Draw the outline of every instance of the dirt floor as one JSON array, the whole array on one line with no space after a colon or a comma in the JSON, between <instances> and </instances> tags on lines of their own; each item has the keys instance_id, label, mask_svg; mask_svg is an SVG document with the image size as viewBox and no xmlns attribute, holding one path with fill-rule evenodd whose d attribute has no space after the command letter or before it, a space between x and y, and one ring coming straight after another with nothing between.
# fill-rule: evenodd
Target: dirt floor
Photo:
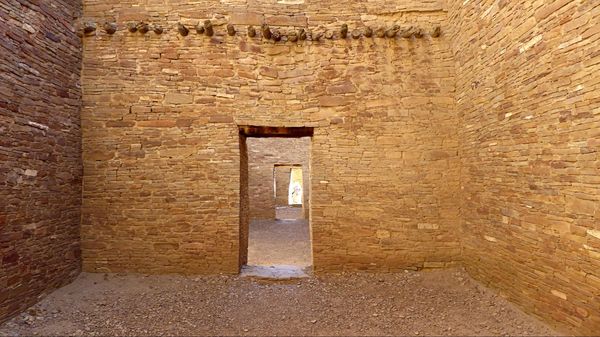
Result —
<instances>
[{"instance_id":1,"label":"dirt floor","mask_svg":"<svg viewBox=\"0 0 600 337\"><path fill-rule=\"evenodd\" d=\"M302 268L306 268L312 264L310 241L310 234L308 220L302 219L296 220L255 220L250 223L248 258L248 265L268 266L273 265L293 265ZM293 218L294 214L289 214L290 218Z\"/></svg>"},{"instance_id":2,"label":"dirt floor","mask_svg":"<svg viewBox=\"0 0 600 337\"><path fill-rule=\"evenodd\" d=\"M471 279L462 270L439 270L433 271L390 274L344 274L305 279L284 283L268 283L238 276L219 276L201 277L83 274L73 283L51 294L40 303L0 327L0 335L311 335L506 335L557 335L554 331L516 308Z\"/></svg>"},{"instance_id":3,"label":"dirt floor","mask_svg":"<svg viewBox=\"0 0 600 337\"><path fill-rule=\"evenodd\" d=\"M281 220L296 220L303 219L305 218L304 214L304 210L302 207L286 206L277 206L275 210L276 215L275 216L276 219Z\"/></svg>"}]
</instances>

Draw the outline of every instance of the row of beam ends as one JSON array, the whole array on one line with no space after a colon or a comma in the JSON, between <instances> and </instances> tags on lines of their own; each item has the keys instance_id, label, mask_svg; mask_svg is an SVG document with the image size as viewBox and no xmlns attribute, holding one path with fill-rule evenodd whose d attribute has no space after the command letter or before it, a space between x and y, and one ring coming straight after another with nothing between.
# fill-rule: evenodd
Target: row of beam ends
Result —
<instances>
[{"instance_id":1,"label":"row of beam ends","mask_svg":"<svg viewBox=\"0 0 600 337\"><path fill-rule=\"evenodd\" d=\"M248 37L253 38L258 36L259 32L264 39L268 40L279 41L283 40L293 42L305 40L318 41L322 39L345 39L349 37L356 39L363 37L393 38L397 37L406 38L421 38L427 35L437 39L441 34L441 26L436 26L430 31L416 27L401 27L396 25L387 28L381 27L374 30L370 27L363 27L354 29L350 32L347 24L342 24L338 31L329 30L322 32L313 32L302 28L284 34L266 24L262 24L257 30L254 26L248 26L246 33ZM142 22L128 23L126 28L131 33L138 33L145 34L152 30L155 34L160 34L164 33L163 27L156 25L152 25ZM197 25L193 29L200 35L204 35L209 37L215 35L215 30L210 20L207 20L202 23ZM90 35L97 31L97 25L93 22L85 22L83 29L84 35ZM110 35L114 34L118 29L117 23L106 23L103 26L104 31ZM190 34L190 29L181 23L177 23L177 30L180 35L185 37ZM227 35L231 36L235 36L238 32L235 26L227 23L226 28Z\"/></svg>"}]
</instances>

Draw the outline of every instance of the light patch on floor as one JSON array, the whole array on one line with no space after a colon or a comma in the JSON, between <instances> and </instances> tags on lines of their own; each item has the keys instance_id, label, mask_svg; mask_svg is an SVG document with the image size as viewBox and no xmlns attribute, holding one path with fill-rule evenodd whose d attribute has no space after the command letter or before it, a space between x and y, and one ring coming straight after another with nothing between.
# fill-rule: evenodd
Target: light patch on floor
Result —
<instances>
[{"instance_id":1,"label":"light patch on floor","mask_svg":"<svg viewBox=\"0 0 600 337\"><path fill-rule=\"evenodd\" d=\"M302 207L286 206L279 206L277 207L276 208L276 217L274 217L278 220L296 220L303 219L304 217L304 210Z\"/></svg>"},{"instance_id":2,"label":"light patch on floor","mask_svg":"<svg viewBox=\"0 0 600 337\"><path fill-rule=\"evenodd\" d=\"M269 220L251 221L250 226L248 256L248 265L261 266L284 265L296 266L302 269L308 267L312 264L311 258L310 235L308 221L304 219L297 220Z\"/></svg>"},{"instance_id":3,"label":"light patch on floor","mask_svg":"<svg viewBox=\"0 0 600 337\"><path fill-rule=\"evenodd\" d=\"M266 280L290 280L300 278L305 278L309 277L308 273L302 268L297 266L289 265L273 265L271 266L245 266L242 268L241 275L243 277L247 277Z\"/></svg>"}]
</instances>

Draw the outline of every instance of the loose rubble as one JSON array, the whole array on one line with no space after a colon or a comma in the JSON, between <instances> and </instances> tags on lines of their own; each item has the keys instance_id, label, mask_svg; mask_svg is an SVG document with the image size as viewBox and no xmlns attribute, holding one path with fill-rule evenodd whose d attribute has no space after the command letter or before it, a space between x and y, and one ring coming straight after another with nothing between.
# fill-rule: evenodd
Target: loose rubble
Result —
<instances>
[{"instance_id":1,"label":"loose rubble","mask_svg":"<svg viewBox=\"0 0 600 337\"><path fill-rule=\"evenodd\" d=\"M87 335L91 336L134 335L326 335L334 336L377 335L557 335L553 330L517 309L506 301L468 277L462 270L440 270L424 272L408 272L392 274L372 274L350 273L303 279L295 282L277 283L248 279L235 276L165 276L81 274L75 282L55 292L33 307L0 327L0 336L15 335Z\"/></svg>"}]
</instances>

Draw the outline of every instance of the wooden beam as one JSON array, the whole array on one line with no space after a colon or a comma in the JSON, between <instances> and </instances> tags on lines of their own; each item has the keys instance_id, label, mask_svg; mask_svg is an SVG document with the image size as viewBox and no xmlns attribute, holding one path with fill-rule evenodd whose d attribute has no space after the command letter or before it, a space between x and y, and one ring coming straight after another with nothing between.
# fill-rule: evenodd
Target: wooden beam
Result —
<instances>
[{"instance_id":1,"label":"wooden beam","mask_svg":"<svg viewBox=\"0 0 600 337\"><path fill-rule=\"evenodd\" d=\"M210 20L205 20L204 23L205 34L210 37L214 35L214 30L212 24Z\"/></svg>"},{"instance_id":2,"label":"wooden beam","mask_svg":"<svg viewBox=\"0 0 600 337\"><path fill-rule=\"evenodd\" d=\"M248 37L251 37L252 38L256 36L256 30L253 26L249 26L247 29L247 33Z\"/></svg>"},{"instance_id":3,"label":"wooden beam","mask_svg":"<svg viewBox=\"0 0 600 337\"><path fill-rule=\"evenodd\" d=\"M189 33L189 29L184 25L180 23L178 23L177 27L178 31L181 36L187 36Z\"/></svg>"},{"instance_id":4,"label":"wooden beam","mask_svg":"<svg viewBox=\"0 0 600 337\"><path fill-rule=\"evenodd\" d=\"M97 28L95 23L93 22L86 22L84 25L84 26L83 30L85 34L90 34L96 31Z\"/></svg>"},{"instance_id":5,"label":"wooden beam","mask_svg":"<svg viewBox=\"0 0 600 337\"><path fill-rule=\"evenodd\" d=\"M138 31L143 34L145 34L149 31L149 27L148 24L144 23L145 22L140 22L137 26Z\"/></svg>"},{"instance_id":6,"label":"wooden beam","mask_svg":"<svg viewBox=\"0 0 600 337\"><path fill-rule=\"evenodd\" d=\"M127 24L128 31L131 33L133 33L137 32L137 24L132 22L131 22Z\"/></svg>"},{"instance_id":7,"label":"wooden beam","mask_svg":"<svg viewBox=\"0 0 600 337\"><path fill-rule=\"evenodd\" d=\"M314 127L282 127L260 126L239 126L240 134L247 137L284 137L288 138L299 137L311 137L314 133Z\"/></svg>"},{"instance_id":8,"label":"wooden beam","mask_svg":"<svg viewBox=\"0 0 600 337\"><path fill-rule=\"evenodd\" d=\"M234 36L236 33L235 27L231 24L228 24L227 27L227 34L230 36Z\"/></svg>"},{"instance_id":9,"label":"wooden beam","mask_svg":"<svg viewBox=\"0 0 600 337\"><path fill-rule=\"evenodd\" d=\"M117 30L117 24L115 23L108 23L108 22L104 24L104 29L106 33L110 35L114 34Z\"/></svg>"},{"instance_id":10,"label":"wooden beam","mask_svg":"<svg viewBox=\"0 0 600 337\"><path fill-rule=\"evenodd\" d=\"M266 24L262 24L261 29L262 34L263 38L267 39L271 39L272 35L271 31L268 25L265 23Z\"/></svg>"},{"instance_id":11,"label":"wooden beam","mask_svg":"<svg viewBox=\"0 0 600 337\"><path fill-rule=\"evenodd\" d=\"M340 37L343 39L346 39L347 37L348 32L348 28L347 24L343 24L341 27L340 33Z\"/></svg>"}]
</instances>

